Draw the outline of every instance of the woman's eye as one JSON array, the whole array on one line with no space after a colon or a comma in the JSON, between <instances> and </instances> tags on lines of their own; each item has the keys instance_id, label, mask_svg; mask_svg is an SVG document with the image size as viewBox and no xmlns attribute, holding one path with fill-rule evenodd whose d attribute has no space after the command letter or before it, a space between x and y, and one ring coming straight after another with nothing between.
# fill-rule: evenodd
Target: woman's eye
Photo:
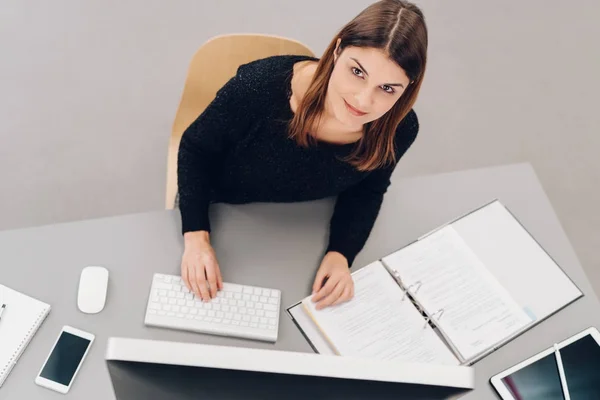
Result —
<instances>
[{"instance_id":1,"label":"woman's eye","mask_svg":"<svg viewBox=\"0 0 600 400\"><path fill-rule=\"evenodd\" d=\"M394 89L391 87L387 85L383 85L382 88L382 89L388 93L392 94L394 93Z\"/></svg>"},{"instance_id":2,"label":"woman's eye","mask_svg":"<svg viewBox=\"0 0 600 400\"><path fill-rule=\"evenodd\" d=\"M353 74L357 76L362 77L362 71L359 69L355 67L352 67L352 70Z\"/></svg>"}]
</instances>

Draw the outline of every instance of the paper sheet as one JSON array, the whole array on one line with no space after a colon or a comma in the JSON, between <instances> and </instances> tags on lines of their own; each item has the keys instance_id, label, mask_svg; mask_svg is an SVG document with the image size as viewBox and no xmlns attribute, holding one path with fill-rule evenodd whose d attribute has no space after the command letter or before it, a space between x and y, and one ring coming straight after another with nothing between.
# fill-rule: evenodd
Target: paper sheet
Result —
<instances>
[{"instance_id":1,"label":"paper sheet","mask_svg":"<svg viewBox=\"0 0 600 400\"><path fill-rule=\"evenodd\" d=\"M459 365L458 360L429 325L425 323L425 319L412 303L408 297L403 300L403 292L394 279L380 262L376 262L362 268L353 275L355 287L355 295L349 302L319 310L315 310L315 305L310 298L304 300L303 305L337 353L341 355L383 359L391 359L414 362L434 363L446 365Z\"/></svg>"},{"instance_id":2,"label":"paper sheet","mask_svg":"<svg viewBox=\"0 0 600 400\"><path fill-rule=\"evenodd\" d=\"M468 359L493 346L529 324L531 319L487 269L451 225L447 226L427 237L383 259L387 266L398 272L405 286L413 285L411 290L418 301L430 315L443 309L443 313L435 315L436 324L448 337L462 356Z\"/></svg>"}]
</instances>

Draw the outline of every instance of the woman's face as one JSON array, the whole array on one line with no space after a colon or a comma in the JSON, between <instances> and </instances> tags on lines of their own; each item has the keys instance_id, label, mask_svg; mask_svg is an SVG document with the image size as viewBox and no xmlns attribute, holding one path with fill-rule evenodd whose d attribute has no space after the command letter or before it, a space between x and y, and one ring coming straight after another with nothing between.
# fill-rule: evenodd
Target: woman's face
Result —
<instances>
[{"instance_id":1,"label":"woman's face","mask_svg":"<svg viewBox=\"0 0 600 400\"><path fill-rule=\"evenodd\" d=\"M382 116L392 107L402 94L410 81L404 70L388 57L383 51L373 48L350 47L343 48L343 52L339 55L336 47L334 68L329 82L326 102L329 109L337 120L348 127L357 128Z\"/></svg>"}]
</instances>

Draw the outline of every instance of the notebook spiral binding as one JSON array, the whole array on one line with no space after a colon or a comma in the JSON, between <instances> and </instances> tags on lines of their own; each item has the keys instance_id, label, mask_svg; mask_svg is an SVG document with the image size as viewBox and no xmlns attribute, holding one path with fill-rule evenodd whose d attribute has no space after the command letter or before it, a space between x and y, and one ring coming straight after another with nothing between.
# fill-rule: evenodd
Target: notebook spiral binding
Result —
<instances>
[{"instance_id":1,"label":"notebook spiral binding","mask_svg":"<svg viewBox=\"0 0 600 400\"><path fill-rule=\"evenodd\" d=\"M3 366L0 370L0 385L2 384L8 374L14 366L18 357L31 340L35 331L37 330L43 321L46 317L48 313L42 312L38 316L34 323L29 329L25 337L17 347L14 352L8 360L7 364Z\"/></svg>"}]
</instances>

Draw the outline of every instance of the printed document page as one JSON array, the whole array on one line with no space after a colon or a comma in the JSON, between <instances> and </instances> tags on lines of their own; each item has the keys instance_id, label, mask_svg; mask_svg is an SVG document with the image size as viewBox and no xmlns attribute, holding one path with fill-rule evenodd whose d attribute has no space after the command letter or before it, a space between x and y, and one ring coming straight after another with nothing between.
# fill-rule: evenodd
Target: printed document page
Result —
<instances>
[{"instance_id":1,"label":"printed document page","mask_svg":"<svg viewBox=\"0 0 600 400\"><path fill-rule=\"evenodd\" d=\"M303 307L312 318L337 354L348 356L356 356L368 358L391 359L413 362L432 363L446 365L459 365L459 361L452 352L430 326L408 297L403 299L404 293L392 276L379 261L364 267L353 274L355 289L355 296L348 302L318 310L310 297L303 300Z\"/></svg>"},{"instance_id":2,"label":"printed document page","mask_svg":"<svg viewBox=\"0 0 600 400\"><path fill-rule=\"evenodd\" d=\"M466 361L490 348L528 325L532 320L527 314L487 269L452 226L446 226L433 234L383 259L384 263L391 269L396 271L406 287L410 286L416 300L433 318L435 324L447 337Z\"/></svg>"}]
</instances>

